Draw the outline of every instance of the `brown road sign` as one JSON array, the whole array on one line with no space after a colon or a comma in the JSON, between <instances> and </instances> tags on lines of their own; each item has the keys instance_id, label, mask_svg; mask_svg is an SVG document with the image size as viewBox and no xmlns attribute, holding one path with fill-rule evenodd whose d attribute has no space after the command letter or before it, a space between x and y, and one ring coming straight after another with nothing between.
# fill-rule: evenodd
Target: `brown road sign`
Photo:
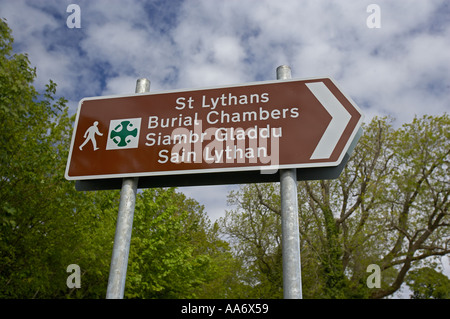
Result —
<instances>
[{"instance_id":1,"label":"brown road sign","mask_svg":"<svg viewBox=\"0 0 450 319\"><path fill-rule=\"evenodd\" d=\"M277 169L292 168L302 169L336 167L341 164L360 128L363 117L358 107L340 91L331 78L313 78L315 79L260 82L226 87L119 96L86 98L80 101L65 175L68 180L92 180L131 177L173 177L187 175L194 179L203 174L217 175L229 173L234 174L233 182L239 181L239 175L274 173Z\"/></svg>"}]
</instances>

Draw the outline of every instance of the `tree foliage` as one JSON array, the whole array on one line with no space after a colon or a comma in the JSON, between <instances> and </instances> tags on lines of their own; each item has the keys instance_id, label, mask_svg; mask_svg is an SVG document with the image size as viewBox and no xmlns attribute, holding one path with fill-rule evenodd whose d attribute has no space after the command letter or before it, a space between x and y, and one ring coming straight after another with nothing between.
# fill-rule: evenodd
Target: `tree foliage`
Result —
<instances>
[{"instance_id":1,"label":"tree foliage","mask_svg":"<svg viewBox=\"0 0 450 319\"><path fill-rule=\"evenodd\" d=\"M381 298L391 295L399 289L411 269L418 263L430 261L432 256L442 256L450 253L449 181L450 119L448 115L438 116L424 116L395 130L388 118L376 118L364 127L364 133L340 177L336 180L306 181L298 183L299 216L303 289L306 298ZM229 195L230 201L237 208L228 212L222 223L222 232L233 239L234 246L240 257L256 272L255 297L279 296L282 280L272 275L280 270L280 201L278 184L244 185L240 190ZM378 289L369 289L366 284L367 268L371 263L379 265L382 272L382 286ZM260 294L261 285L267 294Z\"/></svg>"},{"instance_id":2,"label":"tree foliage","mask_svg":"<svg viewBox=\"0 0 450 319\"><path fill-rule=\"evenodd\" d=\"M147 189L138 195L133 231L130 260L129 278L126 289L126 298L223 298L227 292L222 288L216 289L224 282L228 282L231 286L236 285L234 273L233 258L229 250L229 245L218 237L218 227L212 227L201 206L196 201L186 198L182 193L176 193L174 189Z\"/></svg>"},{"instance_id":3,"label":"tree foliage","mask_svg":"<svg viewBox=\"0 0 450 319\"><path fill-rule=\"evenodd\" d=\"M26 54L13 54L11 31L4 20L0 20L0 230L0 298L105 298L114 237L119 198L119 191L75 192L74 183L64 180L64 174L74 117L69 115L65 98L56 99L56 84L50 80L44 93L40 94L33 85L37 70L31 67ZM239 287L240 283L234 278L239 265L231 254L227 243L219 239L217 225L210 225L200 204L171 189L151 189L138 194L129 263L126 294L127 298L175 298L232 296L229 287ZM66 281L69 275L66 270L70 264L78 264L81 270L81 288L67 288ZM229 283L224 288L221 281Z\"/></svg>"},{"instance_id":4,"label":"tree foliage","mask_svg":"<svg viewBox=\"0 0 450 319\"><path fill-rule=\"evenodd\" d=\"M413 291L411 298L416 299L450 299L450 279L446 276L439 272L431 268L427 267L411 271L408 275L406 281L408 285Z\"/></svg>"},{"instance_id":5,"label":"tree foliage","mask_svg":"<svg viewBox=\"0 0 450 319\"><path fill-rule=\"evenodd\" d=\"M388 296L397 291L405 279L417 298L445 298L449 285L432 283L441 277L428 269L433 266L430 258L450 254L449 187L449 115L425 116L394 130L388 119L375 119L364 128L365 132L340 178L332 181L299 182L298 192L303 289L306 298L378 298ZM119 191L76 192L73 183L63 179L74 116L69 116L65 98L56 98L56 84L50 80L44 92L39 93L33 85L37 70L31 67L27 55L13 53L13 38L5 21L0 20L0 298L105 298L119 199ZM229 195L229 202L237 208L229 211L219 223L210 224L201 205L172 189L150 189L138 193L125 294L126 298L282 298L282 270L279 184L245 185ZM367 268L370 264L378 264L382 271L382 286L378 289L369 289L366 284ZM67 267L72 263L81 267L81 288L67 288Z\"/></svg>"},{"instance_id":6,"label":"tree foliage","mask_svg":"<svg viewBox=\"0 0 450 319\"><path fill-rule=\"evenodd\" d=\"M43 94L39 94L32 84L36 75L36 69L31 67L26 54L13 54L11 32L5 21L0 21L0 131L1 146L0 156L0 298L58 298L75 296L74 291L69 290L66 285L67 274L66 269L69 264L79 264L82 270L83 292L79 291L78 295L101 296L106 286L102 284L107 278L107 271L109 264L112 230L115 226L111 208L116 201L111 194L103 193L82 194L75 191L73 185L63 178L73 120L68 114L65 98L55 99L56 84L50 80Z\"/></svg>"}]
</instances>

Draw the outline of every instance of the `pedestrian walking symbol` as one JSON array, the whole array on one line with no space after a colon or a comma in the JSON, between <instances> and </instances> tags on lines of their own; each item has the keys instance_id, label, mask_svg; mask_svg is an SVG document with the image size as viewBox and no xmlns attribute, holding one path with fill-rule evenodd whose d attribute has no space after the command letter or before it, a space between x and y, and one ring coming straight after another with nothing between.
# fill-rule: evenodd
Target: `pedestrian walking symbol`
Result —
<instances>
[{"instance_id":1,"label":"pedestrian walking symbol","mask_svg":"<svg viewBox=\"0 0 450 319\"><path fill-rule=\"evenodd\" d=\"M131 119L127 119L111 120L109 130L107 144L106 149L108 150L121 149L136 148L138 147L140 126L141 126L141 118L133 118Z\"/></svg>"},{"instance_id":2,"label":"pedestrian walking symbol","mask_svg":"<svg viewBox=\"0 0 450 319\"><path fill-rule=\"evenodd\" d=\"M103 136L103 134L99 132L98 127L98 121L95 121L92 126L89 127L86 131L84 135L85 140L82 145L79 146L79 148L82 152L82 148L91 140L94 150L95 151L99 149L96 142L95 135Z\"/></svg>"}]
</instances>

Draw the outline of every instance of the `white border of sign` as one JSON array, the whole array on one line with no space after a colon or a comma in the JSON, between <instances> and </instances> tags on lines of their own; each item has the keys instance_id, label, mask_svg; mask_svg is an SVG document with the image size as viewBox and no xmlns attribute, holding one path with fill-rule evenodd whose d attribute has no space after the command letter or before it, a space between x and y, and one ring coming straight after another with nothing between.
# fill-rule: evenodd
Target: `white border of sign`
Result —
<instances>
[{"instance_id":1,"label":"white border of sign","mask_svg":"<svg viewBox=\"0 0 450 319\"><path fill-rule=\"evenodd\" d=\"M311 80L328 79L335 85L340 92L352 105L361 115L360 119L355 127L337 161L331 162L325 162L302 164L267 166L250 166L210 169L181 170L171 171L143 172L120 174L94 175L80 176L68 176L77 128L82 105L84 101L91 100L130 97L136 96L137 94L116 95L106 96L90 97L84 98L79 102L72 137L65 173L66 180L88 180L118 178L140 177L153 176L176 175L213 173L248 171L261 171L261 174L267 174L276 173L278 169L327 167L336 166L340 164L354 139L363 122L364 116L360 109L352 99L344 93L334 79L329 77L318 77L302 79L277 80L252 82L241 84L226 85L222 86L206 87L195 89L185 89L165 91L153 93L139 93L139 95L153 95L173 93L189 92L216 89L220 89L271 84L286 82L307 81Z\"/></svg>"}]
</instances>

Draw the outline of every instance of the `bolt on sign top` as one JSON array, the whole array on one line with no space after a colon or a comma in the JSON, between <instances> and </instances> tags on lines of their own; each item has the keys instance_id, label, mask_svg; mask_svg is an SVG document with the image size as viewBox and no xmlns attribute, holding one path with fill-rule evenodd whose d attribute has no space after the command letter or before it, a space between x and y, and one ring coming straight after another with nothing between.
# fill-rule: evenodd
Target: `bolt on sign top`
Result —
<instances>
[{"instance_id":1,"label":"bolt on sign top","mask_svg":"<svg viewBox=\"0 0 450 319\"><path fill-rule=\"evenodd\" d=\"M255 182L260 180L257 176L265 174L264 181L277 180L277 169L294 168L307 171L312 168L313 175L323 169L340 166L358 139L363 118L362 113L353 101L343 94L331 78L315 78L303 80L280 80L221 87L105 97L84 98L80 101L65 175L68 180L88 180L115 179L127 177L168 178L174 180L187 176L191 180L202 180L202 176L215 176L214 181L208 180L207 184L222 184L220 176L233 176L231 182Z\"/></svg>"}]
</instances>

